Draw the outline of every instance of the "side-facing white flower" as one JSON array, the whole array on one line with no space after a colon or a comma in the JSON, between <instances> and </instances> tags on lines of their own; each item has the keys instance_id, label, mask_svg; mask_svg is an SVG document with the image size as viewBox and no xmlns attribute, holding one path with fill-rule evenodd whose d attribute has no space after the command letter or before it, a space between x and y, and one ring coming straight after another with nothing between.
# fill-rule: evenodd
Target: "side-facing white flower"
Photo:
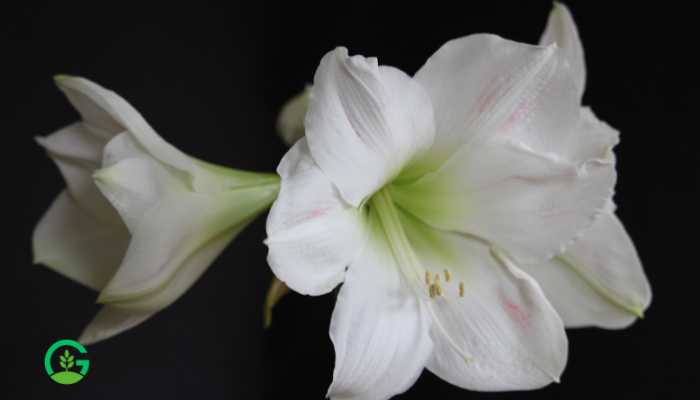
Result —
<instances>
[{"instance_id":1,"label":"side-facing white flower","mask_svg":"<svg viewBox=\"0 0 700 400\"><path fill-rule=\"evenodd\" d=\"M98 299L104 306L80 336L81 343L92 343L115 335L140 323L173 302L193 284L231 240L253 219L270 205L276 196L279 185L276 175L232 170L203 162L184 154L158 136L138 112L116 94L82 78L58 76L56 82L83 119L44 138L37 139L58 165L68 186L57 198L36 227L33 238L35 260L84 285L100 292Z\"/></svg>"},{"instance_id":2,"label":"side-facing white flower","mask_svg":"<svg viewBox=\"0 0 700 400\"><path fill-rule=\"evenodd\" d=\"M268 260L275 274L293 290L310 296L326 293L342 282L330 329L336 352L336 364L328 396L340 399L383 399L408 389L425 367L447 381L464 388L489 391L533 389L558 380L567 360L567 341L559 311L569 325L625 326L649 304L650 291L632 244L612 212L611 199L616 176L612 148L617 142L617 133L580 105L585 79L582 48L568 10L556 4L540 47L520 44L491 35L474 35L449 42L436 52L413 78L372 58L348 57L345 48L327 53L316 72L304 124L305 134L280 162L281 190L268 218ZM530 273L540 278L554 308Z\"/></svg>"}]
</instances>

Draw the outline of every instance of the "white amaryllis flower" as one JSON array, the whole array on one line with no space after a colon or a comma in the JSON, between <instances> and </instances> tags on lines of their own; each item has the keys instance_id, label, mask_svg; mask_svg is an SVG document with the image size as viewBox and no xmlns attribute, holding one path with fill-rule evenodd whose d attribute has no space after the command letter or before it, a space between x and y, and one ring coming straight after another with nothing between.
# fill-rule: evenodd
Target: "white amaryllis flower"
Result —
<instances>
[{"instance_id":1,"label":"white amaryllis flower","mask_svg":"<svg viewBox=\"0 0 700 400\"><path fill-rule=\"evenodd\" d=\"M158 136L138 112L116 94L82 78L58 76L56 82L83 119L44 138L37 139L58 165L68 186L57 198L36 227L33 238L35 260L84 285L100 292L98 299L104 306L82 333L80 341L85 344L105 339L137 325L181 296L201 275L231 240L253 219L270 205L276 196L279 184L276 175L232 170L203 162L184 154Z\"/></svg>"},{"instance_id":2,"label":"white amaryllis flower","mask_svg":"<svg viewBox=\"0 0 700 400\"><path fill-rule=\"evenodd\" d=\"M287 153L277 169L282 179L280 193L268 217L268 260L276 276L296 292L312 295L327 293L342 282L329 331L336 350L336 364L328 396L335 399L384 399L410 388L425 367L448 382L464 388L487 391L535 389L558 379L567 361L566 325L626 326L650 304L650 290L631 241L613 213L612 196L616 177L612 150L618 133L580 105L586 77L582 49L568 9L556 4L539 47L517 43L491 35L473 35L448 42L433 55L413 78L372 58L350 57L342 47L324 56L314 78L304 123L305 135Z\"/></svg>"}]
</instances>

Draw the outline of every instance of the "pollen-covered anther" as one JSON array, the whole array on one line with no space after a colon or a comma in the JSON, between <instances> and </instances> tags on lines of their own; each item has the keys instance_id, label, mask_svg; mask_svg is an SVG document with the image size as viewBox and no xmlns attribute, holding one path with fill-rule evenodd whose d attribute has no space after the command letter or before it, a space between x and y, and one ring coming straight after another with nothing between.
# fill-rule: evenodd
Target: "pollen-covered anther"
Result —
<instances>
[{"instance_id":1,"label":"pollen-covered anther","mask_svg":"<svg viewBox=\"0 0 700 400\"><path fill-rule=\"evenodd\" d=\"M425 271L425 281L426 285L430 285L431 283L431 275L430 271Z\"/></svg>"},{"instance_id":2,"label":"pollen-covered anther","mask_svg":"<svg viewBox=\"0 0 700 400\"><path fill-rule=\"evenodd\" d=\"M438 281L429 285L429 294L432 299L436 296L442 296L442 290L441 286Z\"/></svg>"},{"instance_id":3,"label":"pollen-covered anther","mask_svg":"<svg viewBox=\"0 0 700 400\"><path fill-rule=\"evenodd\" d=\"M460 281L459 286L459 295L460 297L464 297L464 282L462 281Z\"/></svg>"},{"instance_id":4,"label":"pollen-covered anther","mask_svg":"<svg viewBox=\"0 0 700 400\"><path fill-rule=\"evenodd\" d=\"M445 269L444 271L445 281L448 282L451 280L451 275L448 270Z\"/></svg>"}]
</instances>

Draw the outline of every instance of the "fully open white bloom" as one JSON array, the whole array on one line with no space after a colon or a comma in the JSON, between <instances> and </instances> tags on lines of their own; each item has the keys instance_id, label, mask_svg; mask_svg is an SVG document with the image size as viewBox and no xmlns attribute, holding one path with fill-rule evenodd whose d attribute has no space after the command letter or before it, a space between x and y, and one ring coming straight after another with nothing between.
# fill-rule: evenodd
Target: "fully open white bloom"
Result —
<instances>
[{"instance_id":1,"label":"fully open white bloom","mask_svg":"<svg viewBox=\"0 0 700 400\"><path fill-rule=\"evenodd\" d=\"M92 343L115 335L140 323L173 302L195 282L225 247L247 224L272 203L278 191L278 178L271 174L262 174L233 170L205 163L184 154L158 136L137 111L118 95L82 78L59 76L55 82L82 116L82 120L43 138L38 139L58 165L68 186L57 198L37 226L33 238L35 260L80 283L100 292L98 299L104 306L80 337L81 343Z\"/></svg>"},{"instance_id":2,"label":"fully open white bloom","mask_svg":"<svg viewBox=\"0 0 700 400\"><path fill-rule=\"evenodd\" d=\"M329 331L336 350L336 364L328 396L337 399L384 399L410 388L424 367L456 386L485 391L534 389L558 380L567 360L567 340L563 325L618 327L627 325L649 305L650 290L632 243L614 214L611 197L616 179L613 150L618 134L580 105L585 82L583 53L572 18L565 7L556 4L540 46L520 44L491 35L474 35L451 41L440 48L412 78L392 67L380 66L375 58L349 57L343 47L324 56L314 78L304 123L305 136L293 146L280 163L281 190L267 220L269 262L276 276L296 292L313 295L325 294L342 283Z\"/></svg>"}]
</instances>

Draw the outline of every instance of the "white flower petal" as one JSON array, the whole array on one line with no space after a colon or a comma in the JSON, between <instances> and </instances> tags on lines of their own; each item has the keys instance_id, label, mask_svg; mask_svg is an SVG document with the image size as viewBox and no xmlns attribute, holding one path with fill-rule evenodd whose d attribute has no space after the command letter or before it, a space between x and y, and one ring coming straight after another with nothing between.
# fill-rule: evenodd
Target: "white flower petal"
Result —
<instances>
[{"instance_id":1,"label":"white flower petal","mask_svg":"<svg viewBox=\"0 0 700 400\"><path fill-rule=\"evenodd\" d=\"M346 48L338 48L324 56L316 72L305 121L306 135L313 158L320 168L337 187L344 199L354 206L358 206L366 196L370 195L392 178L415 156L431 145L434 133L432 108L430 100L424 90L408 76L396 69L378 65L377 59L358 56L348 57Z\"/></svg>"},{"instance_id":2,"label":"white flower petal","mask_svg":"<svg viewBox=\"0 0 700 400\"><path fill-rule=\"evenodd\" d=\"M214 238L195 253L191 254L165 285L158 290L134 299L112 302L104 306L82 332L79 341L84 344L92 344L107 339L134 327L138 325L172 303L188 290L206 270L234 237L246 226L245 222Z\"/></svg>"},{"instance_id":3,"label":"white flower petal","mask_svg":"<svg viewBox=\"0 0 700 400\"><path fill-rule=\"evenodd\" d=\"M122 160L130 158L145 158L152 159L155 163L157 159L151 156L146 149L141 146L128 132L124 132L117 135L106 144L103 151L103 157L101 161L101 165L103 168L112 166Z\"/></svg>"},{"instance_id":4,"label":"white flower petal","mask_svg":"<svg viewBox=\"0 0 700 400\"><path fill-rule=\"evenodd\" d=\"M308 109L310 90L310 86L307 86L303 91L290 99L284 104L277 121L277 129L284 142L290 146L305 135L304 124L304 119Z\"/></svg>"},{"instance_id":5,"label":"white flower petal","mask_svg":"<svg viewBox=\"0 0 700 400\"><path fill-rule=\"evenodd\" d=\"M401 207L434 227L471 234L483 238L504 248L520 262L546 260L559 253L578 235L591 225L610 197L616 176L612 161L594 160L578 166L550 154L539 154L519 143L499 143L492 141L477 147L465 146L437 171L409 184L391 185L391 195Z\"/></svg>"},{"instance_id":6,"label":"white flower petal","mask_svg":"<svg viewBox=\"0 0 700 400\"><path fill-rule=\"evenodd\" d=\"M494 136L505 137L523 142L538 151L547 152L558 151L566 141L577 121L579 104L573 75L565 59L554 46L545 47L533 46L506 40L494 35L480 34L449 41L431 56L415 77L429 93L434 108L436 125L435 143L428 156L430 164L438 166L465 143L474 146L483 140Z\"/></svg>"},{"instance_id":7,"label":"white flower petal","mask_svg":"<svg viewBox=\"0 0 700 400\"><path fill-rule=\"evenodd\" d=\"M101 293L100 301L108 302L129 298L156 290L172 278L188 257L213 238L244 221L249 220L267 207L275 196L277 190L275 185L261 186L227 190L216 194L204 194L188 191L173 178L169 181L167 167L156 161L145 158L127 158L96 174L98 186L123 217L132 234L132 239L121 267Z\"/></svg>"},{"instance_id":8,"label":"white flower petal","mask_svg":"<svg viewBox=\"0 0 700 400\"><path fill-rule=\"evenodd\" d=\"M192 159L161 138L135 109L127 102L117 94L83 78L66 76L57 76L56 81L59 88L63 91L74 106L80 113L84 121L91 129L104 131L113 134L128 131L140 145L156 158L165 163L182 171L191 172L193 168L193 163Z\"/></svg>"},{"instance_id":9,"label":"white flower petal","mask_svg":"<svg viewBox=\"0 0 700 400\"><path fill-rule=\"evenodd\" d=\"M267 231L268 237L265 242L269 249L268 262L276 276L296 292L315 295L327 293L343 280L345 270L363 245L362 231L360 213L341 199L336 189L314 162L311 157L307 144L307 139L303 138L296 143L283 158L278 168L278 172L282 179L279 196L273 205L267 220Z\"/></svg>"},{"instance_id":10,"label":"white flower petal","mask_svg":"<svg viewBox=\"0 0 700 400\"><path fill-rule=\"evenodd\" d=\"M114 306L104 306L82 332L78 341L84 345L90 345L109 338L138 325L153 315L155 313L148 311L141 311L127 310Z\"/></svg>"},{"instance_id":11,"label":"white flower petal","mask_svg":"<svg viewBox=\"0 0 700 400\"><path fill-rule=\"evenodd\" d=\"M117 213L114 209L99 191L92 178L93 171L99 167L103 148L109 138L96 133L83 123L74 123L46 137L36 137L37 142L45 148L60 170L66 182L67 189L60 194L37 225L33 235L33 248L35 262L44 264L69 278L96 290L101 290L114 273L120 262L128 242L129 235Z\"/></svg>"},{"instance_id":12,"label":"white flower petal","mask_svg":"<svg viewBox=\"0 0 700 400\"><path fill-rule=\"evenodd\" d=\"M579 109L580 120L573 134L569 136L569 141L562 150L561 155L562 157L578 164L593 159L606 159L613 162L615 158L612 150L619 142L619 132L604 122L599 120L589 107L583 107Z\"/></svg>"},{"instance_id":13,"label":"white flower petal","mask_svg":"<svg viewBox=\"0 0 700 400\"><path fill-rule=\"evenodd\" d=\"M121 133L122 137L118 144L113 140L111 144L112 150L103 158L104 166L108 166L126 157L133 156L134 151L148 155L168 166L179 171L195 191L213 193L235 185L242 179L251 184L250 178L254 175L260 176L265 174L257 174L228 170L197 160L185 154L160 137L134 108L117 94L83 78L60 76L56 78L56 83L82 115L86 129L108 140ZM210 171L215 169L217 173L213 174ZM130 141L122 136L129 136Z\"/></svg>"},{"instance_id":14,"label":"white flower petal","mask_svg":"<svg viewBox=\"0 0 700 400\"><path fill-rule=\"evenodd\" d=\"M427 300L433 317L431 336L435 345L434 353L427 365L431 371L446 381L463 388L485 391L522 390L539 388L559 379L567 361L567 340L563 324L535 281L495 251L491 251L487 245L467 237L433 230L418 221L404 218L407 233L424 267L430 271L430 282L439 281L440 294Z\"/></svg>"},{"instance_id":15,"label":"white flower petal","mask_svg":"<svg viewBox=\"0 0 700 400\"><path fill-rule=\"evenodd\" d=\"M41 145L52 155L56 155L82 162L99 167L102 157L102 152L104 147L111 137L105 137L98 134L91 130L83 122L76 122L57 131L46 137L37 137L36 140Z\"/></svg>"},{"instance_id":16,"label":"white flower petal","mask_svg":"<svg viewBox=\"0 0 700 400\"><path fill-rule=\"evenodd\" d=\"M96 183L119 213L126 226L133 232L145 218L147 213L165 197L170 196L174 197L177 193L186 192L185 186L181 182L170 175L161 164L154 160L147 158L131 158L123 161L116 166L100 170L95 174Z\"/></svg>"},{"instance_id":17,"label":"white flower petal","mask_svg":"<svg viewBox=\"0 0 700 400\"><path fill-rule=\"evenodd\" d=\"M112 224L121 224L118 215L97 188L92 177L93 172L100 167L100 163L102 156L102 149L108 140L95 134L82 123L75 123L60 130L46 137L36 137L37 142L46 149L48 154L60 169L72 198L82 209L100 221Z\"/></svg>"},{"instance_id":18,"label":"white flower petal","mask_svg":"<svg viewBox=\"0 0 700 400\"><path fill-rule=\"evenodd\" d=\"M570 265L560 258L556 257L550 260L530 265L523 265L523 269L535 279L541 287L547 298L555 308L567 328L574 328L592 326L611 329L621 328L630 325L638 316L617 305L592 286Z\"/></svg>"},{"instance_id":19,"label":"white flower petal","mask_svg":"<svg viewBox=\"0 0 700 400\"><path fill-rule=\"evenodd\" d=\"M403 280L389 247L381 238L373 237L371 243L349 268L343 285L340 290L331 323L330 334L335 348L336 358L332 384L327 392L330 399L365 400L387 399L406 390L417 380L433 348L428 334L429 324L424 309Z\"/></svg>"},{"instance_id":20,"label":"white flower petal","mask_svg":"<svg viewBox=\"0 0 700 400\"><path fill-rule=\"evenodd\" d=\"M232 227L223 233L213 238L199 249L188 256L184 262L164 284L154 290L133 298L115 299L106 302L105 307L117 307L124 312L132 312L137 315L143 313L154 313L170 305L186 292L212 264L228 245L247 225L249 219L236 226ZM115 335L126 329L130 329L134 325L112 326L111 335Z\"/></svg>"},{"instance_id":21,"label":"white flower petal","mask_svg":"<svg viewBox=\"0 0 700 400\"><path fill-rule=\"evenodd\" d=\"M120 107L111 107L112 99L113 94L94 83L88 80L83 78L64 75L55 75L54 81L58 88L62 91L73 106L79 113L83 121L89 129L108 138L127 129L122 120L123 118L118 114L122 111Z\"/></svg>"},{"instance_id":22,"label":"white flower petal","mask_svg":"<svg viewBox=\"0 0 700 400\"><path fill-rule=\"evenodd\" d=\"M579 36L576 25L570 12L566 5L555 1L551 12L549 16L546 28L540 40L540 45L549 45L554 43L561 48L573 71L573 75L576 81L580 100L585 88L586 74L585 61L583 49Z\"/></svg>"},{"instance_id":23,"label":"white flower petal","mask_svg":"<svg viewBox=\"0 0 700 400\"><path fill-rule=\"evenodd\" d=\"M97 291L101 290L113 275L120 263L128 244L129 234L123 224L109 224L96 218L81 208L67 191L63 191L56 199L37 225L33 234L33 242L34 262L43 264L65 276Z\"/></svg>"},{"instance_id":24,"label":"white flower petal","mask_svg":"<svg viewBox=\"0 0 700 400\"><path fill-rule=\"evenodd\" d=\"M640 317L649 305L652 297L651 289L633 243L619 219L612 213L605 213L599 217L595 224L567 249L561 258L602 295L620 307Z\"/></svg>"},{"instance_id":25,"label":"white flower petal","mask_svg":"<svg viewBox=\"0 0 700 400\"><path fill-rule=\"evenodd\" d=\"M206 224L212 224L213 215L205 215L213 211L206 209L216 206L203 196L183 193L181 198L169 197L160 201L152 208L148 210L148 215L143 217L142 221L132 229L132 239L121 266L113 278L103 290L100 297L101 302L113 301L117 299L132 297L142 293L155 290L166 283L181 266L188 255L194 252L209 239L201 232Z\"/></svg>"},{"instance_id":26,"label":"white flower petal","mask_svg":"<svg viewBox=\"0 0 700 400\"><path fill-rule=\"evenodd\" d=\"M610 211L602 214L588 231L568 248L564 254L549 261L530 265L523 265L523 269L535 278L563 320L566 326L571 328L591 326L612 329L617 329L627 327L642 315L651 302L651 290L640 261L632 242L618 218Z\"/></svg>"}]
</instances>

